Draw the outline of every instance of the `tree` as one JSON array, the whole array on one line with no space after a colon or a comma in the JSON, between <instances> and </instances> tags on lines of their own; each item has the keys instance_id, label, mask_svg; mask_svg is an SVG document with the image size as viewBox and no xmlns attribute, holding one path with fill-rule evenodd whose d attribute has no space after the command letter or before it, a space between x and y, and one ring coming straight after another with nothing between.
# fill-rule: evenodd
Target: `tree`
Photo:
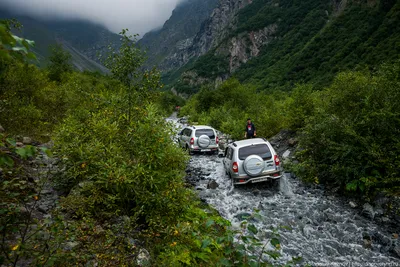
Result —
<instances>
[{"instance_id":1,"label":"tree","mask_svg":"<svg viewBox=\"0 0 400 267\"><path fill-rule=\"evenodd\" d=\"M62 78L62 77L65 73L69 73L72 72L73 68L71 63L71 58L72 58L69 52L65 51L60 44L57 44L50 47L51 49L51 54L49 58L50 63L49 64L48 68L49 72L48 77L52 80L54 81L61 82Z\"/></svg>"},{"instance_id":2,"label":"tree","mask_svg":"<svg viewBox=\"0 0 400 267\"><path fill-rule=\"evenodd\" d=\"M27 59L35 59L35 56L30 50L31 47L35 45L33 41L24 39L14 35L11 32L11 28L14 28L18 30L23 26L15 19L7 19L5 20L0 20L0 59L8 59L13 58L21 60Z\"/></svg>"},{"instance_id":3,"label":"tree","mask_svg":"<svg viewBox=\"0 0 400 267\"><path fill-rule=\"evenodd\" d=\"M131 110L133 97L133 93L136 91L138 99L138 103L149 99L149 91L161 86L160 83L160 73L154 69L150 71L144 71L142 67L145 60L145 57L142 51L135 46L135 42L138 35L128 35L128 29L124 29L120 32L122 44L118 51L111 45L108 47L109 51L107 58L100 58L105 66L111 71L113 77L120 81L124 85L128 88L128 110L127 110L129 122L131 118Z\"/></svg>"}]
</instances>

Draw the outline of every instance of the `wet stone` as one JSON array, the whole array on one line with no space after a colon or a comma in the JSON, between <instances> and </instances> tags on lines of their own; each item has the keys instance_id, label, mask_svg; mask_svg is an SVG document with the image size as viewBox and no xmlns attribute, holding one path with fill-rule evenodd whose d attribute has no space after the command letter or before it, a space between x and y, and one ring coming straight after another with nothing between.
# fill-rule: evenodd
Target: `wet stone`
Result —
<instances>
[{"instance_id":1,"label":"wet stone","mask_svg":"<svg viewBox=\"0 0 400 267\"><path fill-rule=\"evenodd\" d=\"M368 239L363 239L363 247L367 249L371 249L372 247L372 240Z\"/></svg>"},{"instance_id":2,"label":"wet stone","mask_svg":"<svg viewBox=\"0 0 400 267\"><path fill-rule=\"evenodd\" d=\"M212 180L208 183L207 188L208 189L215 189L219 187L219 184L214 180Z\"/></svg>"},{"instance_id":3,"label":"wet stone","mask_svg":"<svg viewBox=\"0 0 400 267\"><path fill-rule=\"evenodd\" d=\"M373 207L368 203L367 203L363 205L362 215L370 219L373 219L375 215L375 213Z\"/></svg>"},{"instance_id":4,"label":"wet stone","mask_svg":"<svg viewBox=\"0 0 400 267\"><path fill-rule=\"evenodd\" d=\"M357 206L357 204L355 202L351 201L350 200L349 204L351 208L356 208Z\"/></svg>"},{"instance_id":5,"label":"wet stone","mask_svg":"<svg viewBox=\"0 0 400 267\"><path fill-rule=\"evenodd\" d=\"M400 258L400 245L398 245L394 247L391 252L395 254L396 256Z\"/></svg>"}]
</instances>

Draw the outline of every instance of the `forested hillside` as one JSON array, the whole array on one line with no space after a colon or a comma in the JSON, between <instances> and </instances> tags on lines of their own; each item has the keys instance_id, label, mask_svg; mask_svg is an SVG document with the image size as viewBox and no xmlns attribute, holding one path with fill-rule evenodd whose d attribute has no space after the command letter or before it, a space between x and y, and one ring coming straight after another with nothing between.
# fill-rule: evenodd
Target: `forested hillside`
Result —
<instances>
[{"instance_id":1,"label":"forested hillside","mask_svg":"<svg viewBox=\"0 0 400 267\"><path fill-rule=\"evenodd\" d=\"M35 46L31 49L36 55L39 60L36 62L41 66L46 66L48 62L48 58L51 52L50 46L57 44L61 44L72 56L72 63L77 70L85 70L107 72L106 68L99 62L98 54L106 51L109 44L113 44L117 47L120 42L120 37L100 25L97 25L87 21L77 20L39 20L32 17L20 15L4 9L0 6L0 19L16 18L23 26L20 30L14 30L14 34L31 40L35 40Z\"/></svg>"},{"instance_id":2,"label":"forested hillside","mask_svg":"<svg viewBox=\"0 0 400 267\"><path fill-rule=\"evenodd\" d=\"M190 88L191 92L205 83L215 83L230 76L237 77L241 82L250 83L263 90L291 90L296 83L312 83L316 89L330 84L337 73L341 71L352 70L374 69L384 62L392 62L399 58L400 50L399 42L400 38L400 3L394 0L386 1L337 1L321 0L315 1L257 0L240 9L236 15L236 23L234 29L230 31L230 35L205 55L179 70L165 74L164 80L181 93Z\"/></svg>"}]
</instances>

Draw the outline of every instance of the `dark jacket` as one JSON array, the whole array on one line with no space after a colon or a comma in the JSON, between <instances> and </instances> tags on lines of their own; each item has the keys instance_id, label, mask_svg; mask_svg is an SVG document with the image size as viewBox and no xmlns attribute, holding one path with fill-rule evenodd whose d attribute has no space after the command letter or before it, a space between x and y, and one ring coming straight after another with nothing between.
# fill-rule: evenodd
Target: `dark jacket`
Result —
<instances>
[{"instance_id":1,"label":"dark jacket","mask_svg":"<svg viewBox=\"0 0 400 267\"><path fill-rule=\"evenodd\" d=\"M255 131L256 131L256 129L253 123L249 123L251 124L246 124L245 133L246 131L247 136L253 136Z\"/></svg>"}]
</instances>

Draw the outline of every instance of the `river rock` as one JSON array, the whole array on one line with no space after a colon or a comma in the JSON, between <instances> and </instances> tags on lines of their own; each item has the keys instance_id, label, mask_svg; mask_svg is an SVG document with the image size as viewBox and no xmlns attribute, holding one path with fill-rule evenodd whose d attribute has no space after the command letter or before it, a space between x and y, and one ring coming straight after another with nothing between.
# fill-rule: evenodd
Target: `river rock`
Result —
<instances>
[{"instance_id":1,"label":"river rock","mask_svg":"<svg viewBox=\"0 0 400 267\"><path fill-rule=\"evenodd\" d=\"M286 159L290 156L291 152L290 150L287 150L283 153L282 158L285 159Z\"/></svg>"},{"instance_id":2,"label":"river rock","mask_svg":"<svg viewBox=\"0 0 400 267\"><path fill-rule=\"evenodd\" d=\"M365 203L363 206L362 215L363 215L368 218L373 219L374 219L375 213L374 209L373 208L369 203Z\"/></svg>"},{"instance_id":3,"label":"river rock","mask_svg":"<svg viewBox=\"0 0 400 267\"><path fill-rule=\"evenodd\" d=\"M363 239L363 247L367 249L371 249L372 247L372 240L370 239Z\"/></svg>"},{"instance_id":4,"label":"river rock","mask_svg":"<svg viewBox=\"0 0 400 267\"><path fill-rule=\"evenodd\" d=\"M400 245L398 244L392 249L392 253L393 253L398 257L400 258Z\"/></svg>"},{"instance_id":5,"label":"river rock","mask_svg":"<svg viewBox=\"0 0 400 267\"><path fill-rule=\"evenodd\" d=\"M295 138L291 138L288 140L288 144L291 146L295 146L298 142Z\"/></svg>"},{"instance_id":6,"label":"river rock","mask_svg":"<svg viewBox=\"0 0 400 267\"><path fill-rule=\"evenodd\" d=\"M25 145L21 142L16 142L16 147L18 147L19 148L24 146Z\"/></svg>"},{"instance_id":7,"label":"river rock","mask_svg":"<svg viewBox=\"0 0 400 267\"><path fill-rule=\"evenodd\" d=\"M25 145L31 145L32 143L32 139L29 137L23 137L23 139L22 143Z\"/></svg>"},{"instance_id":8,"label":"river rock","mask_svg":"<svg viewBox=\"0 0 400 267\"><path fill-rule=\"evenodd\" d=\"M387 197L386 197L385 193L381 192L379 192L374 201L374 206L379 207L383 207L389 203L390 201L391 200Z\"/></svg>"},{"instance_id":9,"label":"river rock","mask_svg":"<svg viewBox=\"0 0 400 267\"><path fill-rule=\"evenodd\" d=\"M210 181L207 185L207 189L215 189L219 187L219 184L214 180L210 180Z\"/></svg>"},{"instance_id":10,"label":"river rock","mask_svg":"<svg viewBox=\"0 0 400 267\"><path fill-rule=\"evenodd\" d=\"M350 200L349 204L351 208L356 208L357 206L357 204L355 202L351 201Z\"/></svg>"},{"instance_id":11,"label":"river rock","mask_svg":"<svg viewBox=\"0 0 400 267\"><path fill-rule=\"evenodd\" d=\"M380 252L388 252L392 246L392 240L388 237L379 232L375 232L377 233L374 233L373 237L372 237L375 242L380 244L382 246L380 250L382 251Z\"/></svg>"}]
</instances>

